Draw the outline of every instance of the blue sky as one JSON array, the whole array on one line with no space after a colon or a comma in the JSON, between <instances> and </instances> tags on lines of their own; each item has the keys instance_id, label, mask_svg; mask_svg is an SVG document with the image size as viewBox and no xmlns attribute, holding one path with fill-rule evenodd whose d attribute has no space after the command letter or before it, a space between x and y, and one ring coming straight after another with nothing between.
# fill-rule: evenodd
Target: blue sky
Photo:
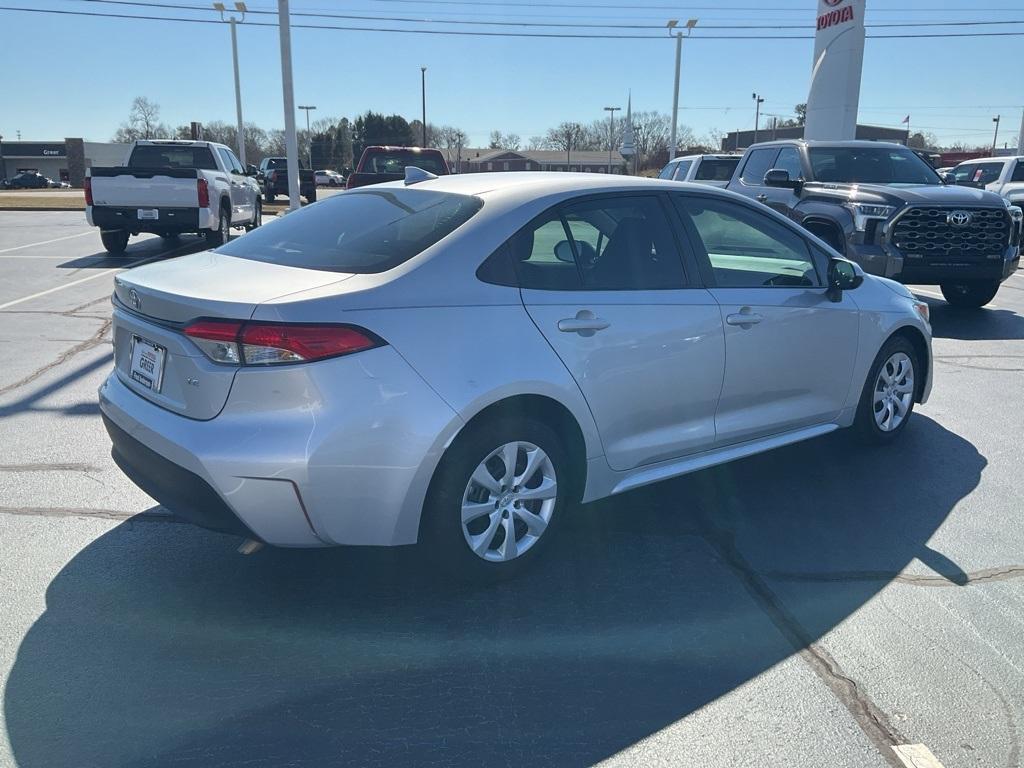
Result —
<instances>
[{"instance_id":1,"label":"blue sky","mask_svg":"<svg viewBox=\"0 0 1024 768\"><path fill-rule=\"evenodd\" d=\"M494 128L529 138L564 120L588 121L602 117L604 105L624 106L631 88L634 110L671 111L674 47L672 40L487 38L323 30L293 29L295 102L319 106L313 117L355 115L368 109L416 118L420 111L420 66L428 66L427 120L460 126L478 146ZM4 44L0 49L0 135L47 141L72 136L107 141L126 116L133 97L141 94L159 103L166 123L235 119L228 25L48 15L0 10ZM752 90L765 96L764 113L789 116L795 103L806 100L813 40L711 40L710 35L748 34L735 27L745 24L805 25L810 36L816 8L814 0L688 0L640 0L616 5L608 0L572 0L530 5L483 2L462 5L411 0L291 0L292 11L484 21L545 21L563 24L663 24L667 18L699 17L701 23L683 50L680 121L700 136L713 129L753 128ZM860 105L860 122L896 126L909 112L913 128L934 132L942 142L991 143L993 115L1002 114L1000 142L1016 143L1024 97L1018 55L1023 37L867 41ZM277 29L243 24L238 30L245 118L268 128L283 126ZM868 0L867 24L966 21L1024 21L1024 3L998 0ZM161 9L74 0L0 3L0 5L212 19L217 15L199 0L165 0L198 10ZM1024 30L1024 24L1002 23L985 27L913 27L868 29L868 34ZM292 18L294 23L439 29L444 25ZM661 35L660 31L566 27L562 32ZM454 26L445 28L496 31L531 31L525 28ZM272 0L252 0L251 10L275 10ZM274 21L274 16L249 15L247 21ZM795 29L750 34L805 34Z\"/></svg>"}]
</instances>

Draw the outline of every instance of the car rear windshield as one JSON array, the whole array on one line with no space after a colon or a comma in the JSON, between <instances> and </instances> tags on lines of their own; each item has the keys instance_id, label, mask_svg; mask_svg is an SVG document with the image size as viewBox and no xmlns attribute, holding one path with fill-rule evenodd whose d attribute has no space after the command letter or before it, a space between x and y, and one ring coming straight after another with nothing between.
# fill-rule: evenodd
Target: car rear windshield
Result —
<instances>
[{"instance_id":1,"label":"car rear windshield","mask_svg":"<svg viewBox=\"0 0 1024 768\"><path fill-rule=\"evenodd\" d=\"M392 152L374 152L368 158L362 173L403 174L406 166L414 166L438 175L443 175L448 173L442 158L434 153L420 153L396 151Z\"/></svg>"},{"instance_id":2,"label":"car rear windshield","mask_svg":"<svg viewBox=\"0 0 1024 768\"><path fill-rule=\"evenodd\" d=\"M141 145L134 148L128 163L128 167L135 168L169 167L174 168L211 170L216 170L217 166L212 153L208 146Z\"/></svg>"},{"instance_id":3,"label":"car rear windshield","mask_svg":"<svg viewBox=\"0 0 1024 768\"><path fill-rule=\"evenodd\" d=\"M814 181L844 183L909 184L941 184L940 179L932 168L912 151L907 149L880 147L810 147L809 153Z\"/></svg>"},{"instance_id":4,"label":"car rear windshield","mask_svg":"<svg viewBox=\"0 0 1024 768\"><path fill-rule=\"evenodd\" d=\"M740 158L740 156L729 158L706 158L701 161L695 173L695 180L702 181L730 181Z\"/></svg>"},{"instance_id":5,"label":"car rear windshield","mask_svg":"<svg viewBox=\"0 0 1024 768\"><path fill-rule=\"evenodd\" d=\"M477 197L410 189L370 189L343 193L273 221L219 248L218 252L237 257L317 270L352 273L377 273L393 268L417 255L452 232L472 217L483 205Z\"/></svg>"}]
</instances>

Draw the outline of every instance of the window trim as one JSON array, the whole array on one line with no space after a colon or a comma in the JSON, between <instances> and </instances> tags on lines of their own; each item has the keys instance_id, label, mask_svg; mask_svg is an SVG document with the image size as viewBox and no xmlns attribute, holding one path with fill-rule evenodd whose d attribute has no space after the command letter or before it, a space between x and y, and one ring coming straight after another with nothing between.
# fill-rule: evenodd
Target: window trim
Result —
<instances>
[{"instance_id":1,"label":"window trim","mask_svg":"<svg viewBox=\"0 0 1024 768\"><path fill-rule=\"evenodd\" d=\"M821 264L815 254L816 248L800 227L788 220L779 220L763 211L756 205L745 200L724 199L717 196L688 192L676 192L671 194L673 206L683 230L691 242L691 251L696 259L705 288L723 290L772 290L827 291L827 285L822 273L827 270L827 264ZM789 231L803 243L808 255L808 260L813 266L820 286L799 286L767 285L742 287L732 286L721 286L717 284L711 263L702 239L686 210L676 200L689 199L711 199L743 208L755 216L771 221Z\"/></svg>"},{"instance_id":2,"label":"window trim","mask_svg":"<svg viewBox=\"0 0 1024 768\"><path fill-rule=\"evenodd\" d=\"M739 183L745 187L764 187L763 175L760 182L756 184L748 183L744 178L747 166L751 160L755 152L767 150L776 149L775 157L768 166L767 170L771 170L778 155L784 145L776 146L771 147L760 147L749 151L747 157L739 171L738 178Z\"/></svg>"}]
</instances>

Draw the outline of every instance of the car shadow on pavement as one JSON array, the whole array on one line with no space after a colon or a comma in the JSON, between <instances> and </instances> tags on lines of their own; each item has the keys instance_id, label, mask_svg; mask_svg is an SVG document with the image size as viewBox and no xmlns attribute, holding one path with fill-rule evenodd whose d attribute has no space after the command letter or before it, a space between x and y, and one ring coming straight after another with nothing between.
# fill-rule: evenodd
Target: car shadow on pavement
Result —
<instances>
[{"instance_id":1,"label":"car shadow on pavement","mask_svg":"<svg viewBox=\"0 0 1024 768\"><path fill-rule=\"evenodd\" d=\"M988 307L977 309L969 309L952 307L940 300L929 300L932 331L934 337L959 340L1009 340L1024 339L1024 316L1011 310Z\"/></svg>"},{"instance_id":2,"label":"car shadow on pavement","mask_svg":"<svg viewBox=\"0 0 1024 768\"><path fill-rule=\"evenodd\" d=\"M175 256L198 252L210 247L204 237L189 236L165 240L157 237L131 243L122 255L112 255L105 251L99 251L93 254L80 256L58 264L58 268L70 269L89 268L118 268L135 259L158 255L173 250ZM233 233L232 239L239 234Z\"/></svg>"},{"instance_id":3,"label":"car shadow on pavement","mask_svg":"<svg viewBox=\"0 0 1024 768\"><path fill-rule=\"evenodd\" d=\"M20 768L62 765L201 766L589 765L616 753L748 682L846 620L907 566L965 583L960 568L926 545L954 507L977 486L986 462L971 443L918 414L898 447L867 450L840 433L588 505L569 520L556 547L519 579L496 587L457 586L426 574L412 548L299 551L267 548L247 558L234 553L237 540L151 517L134 518L103 535L69 561L47 589L46 609L22 641L5 692L6 729ZM781 601L781 611L766 610L765 599Z\"/></svg>"}]
</instances>

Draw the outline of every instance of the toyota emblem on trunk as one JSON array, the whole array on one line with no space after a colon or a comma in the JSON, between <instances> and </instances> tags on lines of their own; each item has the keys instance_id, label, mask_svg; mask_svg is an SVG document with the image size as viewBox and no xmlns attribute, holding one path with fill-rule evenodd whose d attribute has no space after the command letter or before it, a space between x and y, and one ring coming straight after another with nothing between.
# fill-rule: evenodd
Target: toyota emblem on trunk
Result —
<instances>
[{"instance_id":1,"label":"toyota emblem on trunk","mask_svg":"<svg viewBox=\"0 0 1024 768\"><path fill-rule=\"evenodd\" d=\"M969 212L960 210L950 212L947 216L947 223L959 227L963 227L969 225L973 219Z\"/></svg>"},{"instance_id":2,"label":"toyota emblem on trunk","mask_svg":"<svg viewBox=\"0 0 1024 768\"><path fill-rule=\"evenodd\" d=\"M141 300L136 290L133 287L129 292L128 298L130 303L133 308L137 310L141 308Z\"/></svg>"}]
</instances>

